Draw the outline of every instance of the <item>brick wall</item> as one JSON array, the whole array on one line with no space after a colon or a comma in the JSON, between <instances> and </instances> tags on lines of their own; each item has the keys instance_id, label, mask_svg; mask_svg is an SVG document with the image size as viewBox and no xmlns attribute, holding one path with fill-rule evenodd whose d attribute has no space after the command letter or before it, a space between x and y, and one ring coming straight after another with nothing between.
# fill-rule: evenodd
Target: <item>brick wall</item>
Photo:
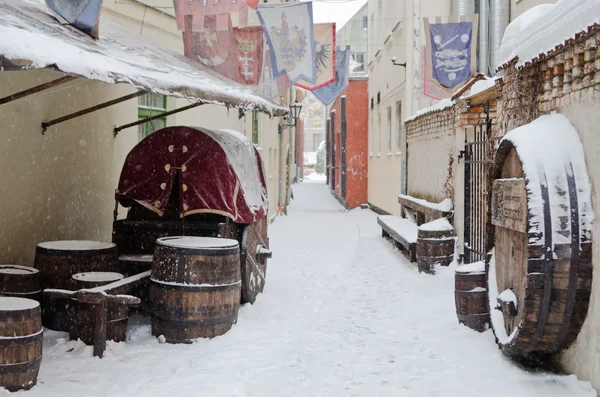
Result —
<instances>
[{"instance_id":1,"label":"brick wall","mask_svg":"<svg viewBox=\"0 0 600 397\"><path fill-rule=\"evenodd\" d=\"M336 167L336 186L333 193L351 209L368 202L368 85L368 81L364 79L359 80L350 80L349 86L342 94L346 99L346 167L342 171L341 164L341 97L336 100L332 107L335 111ZM341 179L343 171L346 178L346 195L342 198L341 191Z\"/></svg>"}]
</instances>

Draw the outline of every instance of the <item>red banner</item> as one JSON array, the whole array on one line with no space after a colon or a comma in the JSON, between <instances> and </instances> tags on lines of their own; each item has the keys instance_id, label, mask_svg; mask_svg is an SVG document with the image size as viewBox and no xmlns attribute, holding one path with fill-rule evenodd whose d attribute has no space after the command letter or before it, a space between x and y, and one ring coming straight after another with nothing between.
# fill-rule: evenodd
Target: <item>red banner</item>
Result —
<instances>
[{"instance_id":1,"label":"red banner","mask_svg":"<svg viewBox=\"0 0 600 397\"><path fill-rule=\"evenodd\" d=\"M180 31L186 30L187 21L186 17L192 17L191 31L196 32L200 32L207 26L205 23L205 16L211 15L239 13L239 27L245 27L248 23L248 4L243 0L173 0L174 7L176 16L177 26Z\"/></svg>"},{"instance_id":2,"label":"red banner","mask_svg":"<svg viewBox=\"0 0 600 397\"><path fill-rule=\"evenodd\" d=\"M238 28L234 29L234 34L238 52L237 58L238 60L238 74L240 83L248 85L258 85L260 81L263 64L264 43L262 27L256 26L254 27Z\"/></svg>"},{"instance_id":3,"label":"red banner","mask_svg":"<svg viewBox=\"0 0 600 397\"><path fill-rule=\"evenodd\" d=\"M205 28L198 32L193 30L193 18L190 16L186 16L183 34L184 44L184 52L185 56L197 61L234 81L239 81L238 51L230 19L228 14L222 14L220 15L209 15L205 16Z\"/></svg>"}]
</instances>

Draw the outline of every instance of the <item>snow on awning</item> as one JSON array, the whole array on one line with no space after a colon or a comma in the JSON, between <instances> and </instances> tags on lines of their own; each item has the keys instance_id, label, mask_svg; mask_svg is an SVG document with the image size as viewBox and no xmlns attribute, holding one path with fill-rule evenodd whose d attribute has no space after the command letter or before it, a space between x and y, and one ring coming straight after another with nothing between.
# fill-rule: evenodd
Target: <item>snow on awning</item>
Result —
<instances>
[{"instance_id":1,"label":"snow on awning","mask_svg":"<svg viewBox=\"0 0 600 397\"><path fill-rule=\"evenodd\" d=\"M198 102L218 104L249 110L258 110L273 116L281 116L287 113L288 109L263 98L250 87L238 84L183 56L157 46L139 36L130 33L118 24L102 18L100 26L100 40L95 40L70 26L61 24L41 2L33 0L1 0L0 5L0 70L42 69L46 68L57 69L65 73L107 83L127 83L141 90L174 97L185 98Z\"/></svg>"}]
</instances>

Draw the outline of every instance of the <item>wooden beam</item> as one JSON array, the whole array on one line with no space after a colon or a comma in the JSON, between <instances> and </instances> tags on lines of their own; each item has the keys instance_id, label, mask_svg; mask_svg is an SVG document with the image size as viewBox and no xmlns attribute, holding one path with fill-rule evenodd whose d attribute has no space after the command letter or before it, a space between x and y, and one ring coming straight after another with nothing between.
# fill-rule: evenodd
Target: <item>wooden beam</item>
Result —
<instances>
[{"instance_id":1,"label":"wooden beam","mask_svg":"<svg viewBox=\"0 0 600 397\"><path fill-rule=\"evenodd\" d=\"M0 105L2 105L34 94L66 83L76 79L76 77L72 76L65 76L34 87L15 93L0 99Z\"/></svg>"},{"instance_id":2,"label":"wooden beam","mask_svg":"<svg viewBox=\"0 0 600 397\"><path fill-rule=\"evenodd\" d=\"M175 109L171 111L164 112L154 116L149 117L127 124L120 126L114 126L114 136L116 137L120 131L132 127L151 121L162 118L181 112L200 106L204 105L204 102L198 102L193 104L180 108Z\"/></svg>"},{"instance_id":3,"label":"wooden beam","mask_svg":"<svg viewBox=\"0 0 600 397\"><path fill-rule=\"evenodd\" d=\"M50 126L58 124L87 114L119 103L138 97L142 95L146 94L146 91L140 91L97 105L82 110L62 117L45 122L42 122L42 136Z\"/></svg>"}]
</instances>

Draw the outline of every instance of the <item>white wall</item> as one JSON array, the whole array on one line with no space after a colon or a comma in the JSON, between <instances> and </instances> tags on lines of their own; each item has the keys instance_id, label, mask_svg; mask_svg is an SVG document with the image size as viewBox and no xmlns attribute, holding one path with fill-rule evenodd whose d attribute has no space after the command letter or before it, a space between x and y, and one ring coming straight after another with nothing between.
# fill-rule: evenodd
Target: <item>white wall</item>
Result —
<instances>
[{"instance_id":1,"label":"white wall","mask_svg":"<svg viewBox=\"0 0 600 397\"><path fill-rule=\"evenodd\" d=\"M576 341L572 347L562 355L562 362L568 371L583 379L591 381L594 387L600 390L600 280L598 273L600 269L600 223L597 218L593 223L592 235L593 239L593 271L594 275L591 292L590 303L586 320ZM597 110L600 102L600 94L597 89L591 88L582 92L582 99L558 110L568 117L577 130L582 141L586 159L588 171L592 185L592 203L598 219L600 204L597 193L600 186L600 153L598 149L600 142L598 135L598 125L600 125L600 114Z\"/></svg>"}]
</instances>

